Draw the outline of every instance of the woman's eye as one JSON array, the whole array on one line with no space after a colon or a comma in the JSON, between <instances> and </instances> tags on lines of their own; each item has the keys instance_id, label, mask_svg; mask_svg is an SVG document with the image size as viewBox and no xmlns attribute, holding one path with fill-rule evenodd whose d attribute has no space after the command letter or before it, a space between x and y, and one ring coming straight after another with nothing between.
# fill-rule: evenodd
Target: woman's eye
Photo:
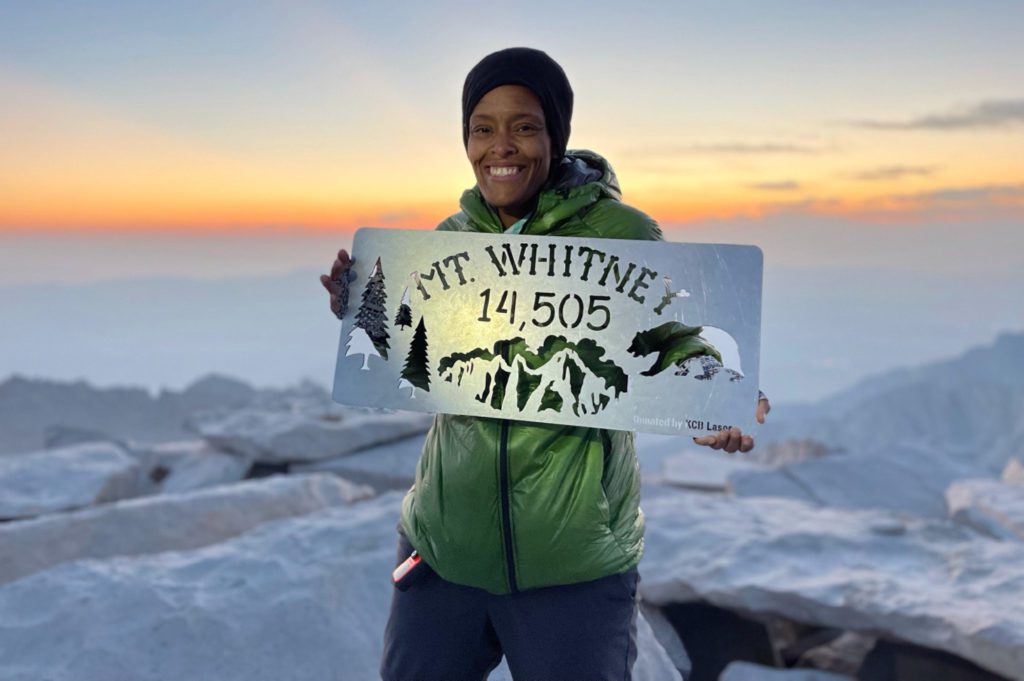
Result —
<instances>
[{"instance_id":1,"label":"woman's eye","mask_svg":"<svg viewBox=\"0 0 1024 681\"><path fill-rule=\"evenodd\" d=\"M474 126L471 131L473 135L479 135L486 134L490 132L490 128L486 126Z\"/></svg>"}]
</instances>

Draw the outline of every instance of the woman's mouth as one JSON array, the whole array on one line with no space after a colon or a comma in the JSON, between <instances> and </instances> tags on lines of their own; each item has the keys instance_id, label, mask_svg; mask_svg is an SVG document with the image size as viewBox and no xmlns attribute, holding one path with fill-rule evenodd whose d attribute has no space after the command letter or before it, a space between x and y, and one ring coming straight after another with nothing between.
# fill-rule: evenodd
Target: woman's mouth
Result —
<instances>
[{"instance_id":1,"label":"woman's mouth","mask_svg":"<svg viewBox=\"0 0 1024 681\"><path fill-rule=\"evenodd\" d=\"M521 167L515 166L490 166L488 170L488 175L493 178L508 178L515 177L521 171Z\"/></svg>"}]
</instances>

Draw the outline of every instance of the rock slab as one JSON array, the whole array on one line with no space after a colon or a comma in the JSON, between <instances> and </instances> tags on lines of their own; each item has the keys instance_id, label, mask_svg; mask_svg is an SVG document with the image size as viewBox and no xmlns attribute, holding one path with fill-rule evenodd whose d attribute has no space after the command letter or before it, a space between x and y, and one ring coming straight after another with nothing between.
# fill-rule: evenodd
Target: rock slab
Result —
<instances>
[{"instance_id":1,"label":"rock slab","mask_svg":"<svg viewBox=\"0 0 1024 681\"><path fill-rule=\"evenodd\" d=\"M134 496L138 493L139 462L119 445L108 442L92 442L18 455L11 455L0 458L0 519L26 518L84 507Z\"/></svg>"},{"instance_id":2,"label":"rock slab","mask_svg":"<svg viewBox=\"0 0 1024 681\"><path fill-rule=\"evenodd\" d=\"M834 454L826 457L811 459L778 468L759 471L738 471L730 475L729 482L731 492L740 497L776 496L792 498L824 506L866 509L885 509L922 517L945 518L947 514L944 497L946 488L957 479L977 476L978 470L926 449L908 446L895 446L883 452L859 455Z\"/></svg>"},{"instance_id":3,"label":"rock slab","mask_svg":"<svg viewBox=\"0 0 1024 681\"><path fill-rule=\"evenodd\" d=\"M312 462L345 455L379 444L425 432L432 421L432 415L407 413L365 412L335 409L329 412L303 411L278 411L252 408L231 412L216 420L210 420L197 425L201 433L214 447L264 463Z\"/></svg>"},{"instance_id":4,"label":"rock slab","mask_svg":"<svg viewBox=\"0 0 1024 681\"><path fill-rule=\"evenodd\" d=\"M194 550L66 563L0 587L0 677L7 681L109 681L116 678L137 681L365 681L377 679L383 632L393 588L388 580L395 561L396 525L402 494L396 492L361 503L268 523L227 541ZM679 681L679 676L644 621L638 625L639 654L634 676L637 681Z\"/></svg>"},{"instance_id":5,"label":"rock slab","mask_svg":"<svg viewBox=\"0 0 1024 681\"><path fill-rule=\"evenodd\" d=\"M951 485L945 494L950 515L955 521L960 522L996 539L1007 540L1024 541L1024 484L1008 484L997 480L974 479L960 481Z\"/></svg>"},{"instance_id":6,"label":"rock slab","mask_svg":"<svg viewBox=\"0 0 1024 681\"><path fill-rule=\"evenodd\" d=\"M1001 478L1005 483L1024 484L1024 464L1018 458L1011 458L1007 463L1002 472Z\"/></svg>"},{"instance_id":7,"label":"rock slab","mask_svg":"<svg viewBox=\"0 0 1024 681\"><path fill-rule=\"evenodd\" d=\"M852 677L823 671L808 669L777 669L744 662L732 662L719 677L719 681L855 681Z\"/></svg>"},{"instance_id":8,"label":"rock slab","mask_svg":"<svg viewBox=\"0 0 1024 681\"><path fill-rule=\"evenodd\" d=\"M656 605L702 600L731 610L782 616L806 624L877 633L956 655L1012 679L1024 680L1024 546L1017 542L993 542L951 522L904 518L887 512L817 508L794 500L761 498L739 499L718 496L681 493L649 500L644 507L647 519L646 554L641 564L643 597Z\"/></svg>"},{"instance_id":9,"label":"rock slab","mask_svg":"<svg viewBox=\"0 0 1024 681\"><path fill-rule=\"evenodd\" d=\"M187 440L153 445L149 447L136 447L134 453L143 466L140 484L143 494L152 494L174 492L185 492L210 486L235 482L243 479L252 463L246 458L217 450L204 440Z\"/></svg>"},{"instance_id":10,"label":"rock slab","mask_svg":"<svg viewBox=\"0 0 1024 681\"><path fill-rule=\"evenodd\" d=\"M704 452L689 450L667 457L662 462L662 471L660 482L675 487L700 491L724 492L727 488L730 475L743 471L754 472L772 469L723 452L710 451Z\"/></svg>"},{"instance_id":11,"label":"rock slab","mask_svg":"<svg viewBox=\"0 0 1024 681\"><path fill-rule=\"evenodd\" d=\"M407 490L414 482L417 464L423 448L424 440L422 435L415 436L364 449L356 453L313 462L292 464L289 469L290 473L321 471L330 471L350 481L371 486L379 492L387 490Z\"/></svg>"},{"instance_id":12,"label":"rock slab","mask_svg":"<svg viewBox=\"0 0 1024 681\"><path fill-rule=\"evenodd\" d=\"M117 502L88 509L0 525L0 585L61 563L77 559L148 554L171 550L191 549L216 543L238 535L264 522L301 515L370 498L373 491L326 473L297 476L277 476L213 487L190 493L166 494Z\"/></svg>"}]
</instances>

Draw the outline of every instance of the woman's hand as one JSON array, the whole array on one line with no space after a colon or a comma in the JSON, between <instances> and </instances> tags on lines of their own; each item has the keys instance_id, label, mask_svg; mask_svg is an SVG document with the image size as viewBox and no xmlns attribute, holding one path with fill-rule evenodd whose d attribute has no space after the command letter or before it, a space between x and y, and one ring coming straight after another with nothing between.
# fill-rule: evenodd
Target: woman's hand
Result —
<instances>
[{"instance_id":1,"label":"woman's hand","mask_svg":"<svg viewBox=\"0 0 1024 681\"><path fill-rule=\"evenodd\" d=\"M734 427L727 430L720 431L715 434L692 438L695 444L710 447L715 450L724 449L727 453L748 452L752 450L755 444L752 436L743 434L739 428ZM755 415L757 422L763 425L766 416L772 408L768 399L763 393L759 393L759 397Z\"/></svg>"},{"instance_id":2,"label":"woman's hand","mask_svg":"<svg viewBox=\"0 0 1024 681\"><path fill-rule=\"evenodd\" d=\"M755 415L756 419L759 424L764 424L766 416L771 410L771 406L768 397L763 392L759 391L759 397Z\"/></svg>"},{"instance_id":3,"label":"woman's hand","mask_svg":"<svg viewBox=\"0 0 1024 681\"><path fill-rule=\"evenodd\" d=\"M354 261L345 249L341 249L332 265L330 275L320 275L320 281L329 294L330 309L338 319L342 319L347 312L348 302L348 286L354 274L350 269Z\"/></svg>"}]
</instances>

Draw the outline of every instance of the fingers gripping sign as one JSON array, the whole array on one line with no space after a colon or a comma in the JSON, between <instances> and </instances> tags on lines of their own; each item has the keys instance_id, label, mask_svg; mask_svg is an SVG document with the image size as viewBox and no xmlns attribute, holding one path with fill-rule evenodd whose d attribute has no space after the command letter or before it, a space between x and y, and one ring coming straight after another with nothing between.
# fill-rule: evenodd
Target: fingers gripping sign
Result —
<instances>
[{"instance_id":1,"label":"fingers gripping sign","mask_svg":"<svg viewBox=\"0 0 1024 681\"><path fill-rule=\"evenodd\" d=\"M759 398L755 416L758 423L764 425L766 417L771 410L771 406L768 398L763 392L759 392Z\"/></svg>"},{"instance_id":2,"label":"fingers gripping sign","mask_svg":"<svg viewBox=\"0 0 1024 681\"><path fill-rule=\"evenodd\" d=\"M354 261L345 249L340 249L332 265L330 275L320 275L320 282L328 292L330 308L338 319L342 319L347 312L349 295L349 284L355 277L355 273L350 269Z\"/></svg>"},{"instance_id":3,"label":"fingers gripping sign","mask_svg":"<svg viewBox=\"0 0 1024 681\"><path fill-rule=\"evenodd\" d=\"M692 438L695 444L709 447L715 450L724 450L729 453L734 453L738 451L745 453L753 449L755 443L752 436L743 434L739 428L733 427L718 432L714 434ZM758 423L763 425L766 415L771 411L771 406L767 396L760 392L755 415Z\"/></svg>"}]
</instances>

